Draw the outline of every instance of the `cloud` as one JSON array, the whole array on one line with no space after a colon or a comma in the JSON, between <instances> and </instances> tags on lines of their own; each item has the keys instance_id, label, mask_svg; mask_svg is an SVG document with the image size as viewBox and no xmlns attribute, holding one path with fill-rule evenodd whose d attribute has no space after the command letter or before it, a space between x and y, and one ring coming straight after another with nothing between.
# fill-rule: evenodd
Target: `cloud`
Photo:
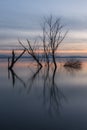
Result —
<instances>
[{"instance_id":1,"label":"cloud","mask_svg":"<svg viewBox=\"0 0 87 130\"><path fill-rule=\"evenodd\" d=\"M63 19L62 19L66 26L71 30L80 30L78 31L83 30L87 30L87 16L79 17L81 16L77 17L63 17Z\"/></svg>"}]
</instances>

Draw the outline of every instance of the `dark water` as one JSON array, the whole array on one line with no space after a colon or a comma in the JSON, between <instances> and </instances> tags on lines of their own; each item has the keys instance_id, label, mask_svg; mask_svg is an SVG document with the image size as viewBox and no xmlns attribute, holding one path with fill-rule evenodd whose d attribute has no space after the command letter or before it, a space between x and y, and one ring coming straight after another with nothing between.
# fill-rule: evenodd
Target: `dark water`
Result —
<instances>
[{"instance_id":1,"label":"dark water","mask_svg":"<svg viewBox=\"0 0 87 130\"><path fill-rule=\"evenodd\" d=\"M0 130L43 130L41 129L48 130L86 130L87 128L87 61L83 59L81 68L77 69L65 68L63 66L63 62L58 63L58 69L57 67L56 71L52 64L49 71L45 65L42 69L38 68L35 63L28 61L29 60L21 61L17 63L12 71L8 71L7 66L7 61L2 59L0 61Z\"/></svg>"}]
</instances>

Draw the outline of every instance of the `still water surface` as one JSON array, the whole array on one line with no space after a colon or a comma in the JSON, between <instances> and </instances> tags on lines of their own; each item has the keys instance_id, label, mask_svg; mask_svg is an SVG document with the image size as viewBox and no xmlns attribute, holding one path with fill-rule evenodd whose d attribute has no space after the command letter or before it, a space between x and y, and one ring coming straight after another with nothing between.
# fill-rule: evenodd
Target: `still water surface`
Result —
<instances>
[{"instance_id":1,"label":"still water surface","mask_svg":"<svg viewBox=\"0 0 87 130\"><path fill-rule=\"evenodd\" d=\"M7 60L5 59L0 59L0 130L8 130L6 129L13 130L43 130L41 129L48 130L87 130L87 61L86 59L82 60L82 64L81 68L77 69L65 68L63 66L64 62L58 62L58 69L57 67L56 71L52 65L49 71L45 65L42 69L38 68L35 63L32 62L28 60L24 60L24 59L19 62L17 62L14 68L14 70L10 71L8 71L7 66Z\"/></svg>"}]
</instances>

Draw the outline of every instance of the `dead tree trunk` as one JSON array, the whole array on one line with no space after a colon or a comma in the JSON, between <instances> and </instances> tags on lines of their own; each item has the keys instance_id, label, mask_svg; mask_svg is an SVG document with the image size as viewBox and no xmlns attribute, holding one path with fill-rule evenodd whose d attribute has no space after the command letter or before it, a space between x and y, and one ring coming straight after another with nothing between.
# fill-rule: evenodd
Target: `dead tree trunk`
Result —
<instances>
[{"instance_id":1,"label":"dead tree trunk","mask_svg":"<svg viewBox=\"0 0 87 130\"><path fill-rule=\"evenodd\" d=\"M48 66L48 70L49 68L49 47L46 43L46 37L45 33L46 29L45 26L45 22L42 28L43 30L43 35L42 39L44 52L44 56L46 59L46 60Z\"/></svg>"},{"instance_id":2,"label":"dead tree trunk","mask_svg":"<svg viewBox=\"0 0 87 130\"><path fill-rule=\"evenodd\" d=\"M55 68L57 68L57 65L55 57L55 52L53 50L52 55L52 57Z\"/></svg>"},{"instance_id":3,"label":"dead tree trunk","mask_svg":"<svg viewBox=\"0 0 87 130\"><path fill-rule=\"evenodd\" d=\"M14 50L12 50L12 54L11 65L9 59L8 60L8 67L9 69L13 68L14 64L15 55Z\"/></svg>"},{"instance_id":4,"label":"dead tree trunk","mask_svg":"<svg viewBox=\"0 0 87 130\"><path fill-rule=\"evenodd\" d=\"M41 68L42 66L42 65L39 60L39 59L35 53L34 50L31 45L29 40L27 40L27 41L29 48L28 49L22 44L23 43L19 41L20 45L28 52L28 54L32 56L33 58Z\"/></svg>"},{"instance_id":5,"label":"dead tree trunk","mask_svg":"<svg viewBox=\"0 0 87 130\"><path fill-rule=\"evenodd\" d=\"M19 59L20 59L23 54L24 54L26 50L23 50L23 51L16 59L14 50L12 50L12 55L11 64L9 58L8 59L8 69L12 69L14 66L14 65L18 60Z\"/></svg>"},{"instance_id":6,"label":"dead tree trunk","mask_svg":"<svg viewBox=\"0 0 87 130\"><path fill-rule=\"evenodd\" d=\"M49 17L44 19L43 28L42 27L43 31L43 35L42 40L43 38L43 43L45 43L45 49L47 47L49 52L50 49L50 51L54 65L56 68L57 66L55 56L57 50L60 44L61 44L65 37L67 33L68 32L62 32L63 27L64 27L61 23L60 18L56 18L56 19L51 16ZM45 53L46 54L47 54L45 50L44 49Z\"/></svg>"}]
</instances>

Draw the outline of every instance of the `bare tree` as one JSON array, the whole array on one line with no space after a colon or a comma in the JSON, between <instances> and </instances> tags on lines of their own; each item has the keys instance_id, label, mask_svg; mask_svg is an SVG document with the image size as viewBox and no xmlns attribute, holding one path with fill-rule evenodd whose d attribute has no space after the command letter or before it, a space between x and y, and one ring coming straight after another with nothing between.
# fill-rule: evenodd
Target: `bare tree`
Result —
<instances>
[{"instance_id":1,"label":"bare tree","mask_svg":"<svg viewBox=\"0 0 87 130\"><path fill-rule=\"evenodd\" d=\"M61 24L61 22L60 18L53 18L53 16L51 16L47 18L44 18L43 25L42 29L43 33L42 39L43 45L44 56L46 60L47 65L48 63L48 67L49 69L49 65L50 59L49 61L49 56L51 56L54 64L55 68L57 68L56 59L55 55L58 48L60 44L61 44L65 37L67 33L68 32L62 32L64 25ZM42 64L40 58L39 60L39 55L37 55L36 51L38 51L37 47L36 46L34 42L33 46L29 40L27 40L28 46L27 48L23 43L19 41L19 42L24 49L25 50L29 53L28 54L32 56L33 58L37 63L41 68L42 66ZM14 60L14 55L13 53L13 59L11 60Z\"/></svg>"},{"instance_id":2,"label":"bare tree","mask_svg":"<svg viewBox=\"0 0 87 130\"><path fill-rule=\"evenodd\" d=\"M48 69L49 67L49 47L47 43L46 42L46 36L45 32L46 34L45 30L46 32L45 24L45 22L42 28L43 32L43 36L42 39L44 52L44 56L46 59L47 65L48 63Z\"/></svg>"},{"instance_id":3,"label":"bare tree","mask_svg":"<svg viewBox=\"0 0 87 130\"><path fill-rule=\"evenodd\" d=\"M56 66L54 67L57 67L55 57L56 50L57 50L60 44L61 44L65 37L67 33L67 32L64 33L62 32L64 25L61 24L61 19L59 18L54 19L53 16L51 16L47 18L44 18L44 21L42 29L43 29L43 35L42 39L43 41L43 46L47 61L49 64L49 58L48 54L50 53L52 57L54 65Z\"/></svg>"},{"instance_id":4,"label":"bare tree","mask_svg":"<svg viewBox=\"0 0 87 130\"><path fill-rule=\"evenodd\" d=\"M35 50L36 52L36 47L34 46L33 48L29 40L27 40L28 45L28 49L22 42L19 41L20 45L27 51L29 55L31 55L36 62L37 62L40 67L42 67L42 65L39 60L39 57L36 55Z\"/></svg>"},{"instance_id":5,"label":"bare tree","mask_svg":"<svg viewBox=\"0 0 87 130\"><path fill-rule=\"evenodd\" d=\"M22 53L17 57L15 57L15 53L13 49L12 52L11 62L10 59L9 57L8 59L8 69L12 69L14 65L22 56L25 52L27 50L24 49Z\"/></svg>"}]
</instances>

